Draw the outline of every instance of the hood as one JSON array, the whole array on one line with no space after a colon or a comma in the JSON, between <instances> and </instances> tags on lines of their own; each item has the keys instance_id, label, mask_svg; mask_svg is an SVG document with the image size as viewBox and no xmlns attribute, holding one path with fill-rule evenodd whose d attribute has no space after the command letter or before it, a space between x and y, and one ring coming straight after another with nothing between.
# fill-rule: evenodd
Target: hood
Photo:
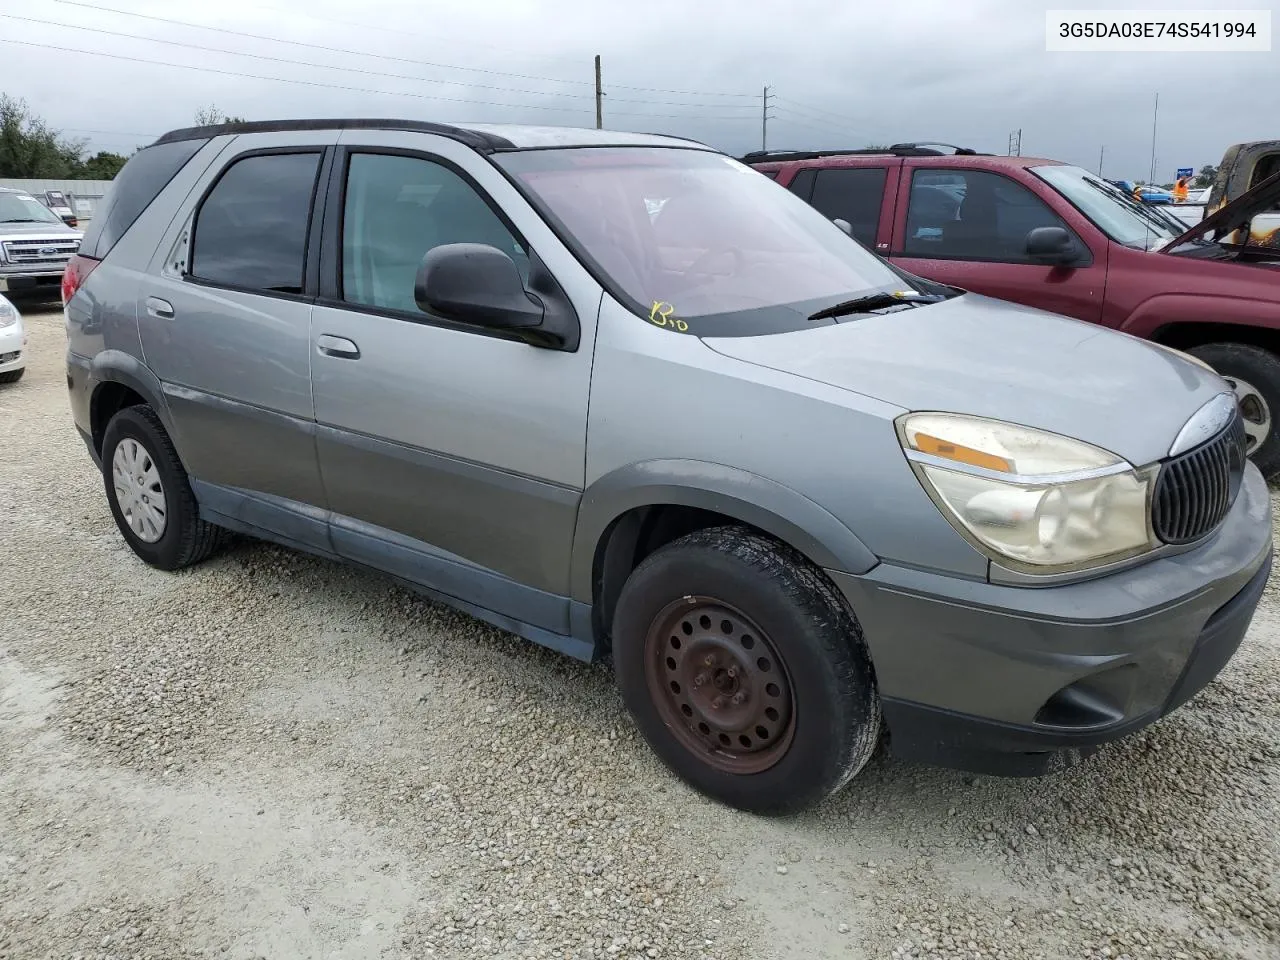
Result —
<instances>
[{"instance_id":1,"label":"hood","mask_svg":"<svg viewBox=\"0 0 1280 960\"><path fill-rule=\"evenodd\" d=\"M48 236L61 240L82 238L82 232L72 228L61 221L49 221L36 223L23 222L7 223L0 223L0 236Z\"/></svg>"},{"instance_id":2,"label":"hood","mask_svg":"<svg viewBox=\"0 0 1280 960\"><path fill-rule=\"evenodd\" d=\"M1163 252L1172 252L1174 248L1206 235L1211 231L1213 240L1220 240L1232 232L1247 227L1254 217L1272 209L1280 202L1280 172L1267 178L1186 231L1163 247Z\"/></svg>"},{"instance_id":3,"label":"hood","mask_svg":"<svg viewBox=\"0 0 1280 960\"><path fill-rule=\"evenodd\" d=\"M1134 337L1072 319L972 294L935 304L886 314L860 315L838 324L776 335L704 339L706 346L729 357L814 380L916 411L944 411L984 416L1035 427L1092 443L1140 466L1164 458L1182 427L1211 398L1230 389L1217 375L1173 352Z\"/></svg>"}]
</instances>

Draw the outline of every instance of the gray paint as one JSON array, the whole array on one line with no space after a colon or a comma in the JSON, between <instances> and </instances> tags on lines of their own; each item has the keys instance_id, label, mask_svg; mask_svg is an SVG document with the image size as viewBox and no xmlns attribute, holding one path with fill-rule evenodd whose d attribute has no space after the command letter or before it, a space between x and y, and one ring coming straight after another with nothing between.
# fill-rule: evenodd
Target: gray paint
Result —
<instances>
[{"instance_id":1,"label":"gray paint","mask_svg":"<svg viewBox=\"0 0 1280 960\"><path fill-rule=\"evenodd\" d=\"M491 164L467 147L443 137L392 131L352 130L341 134L343 145L413 149L454 163L481 184L559 281L577 313L581 329L580 347L574 352L538 349L523 343L376 313L317 306L313 312L312 335L342 337L358 344L360 359L352 360L311 352L319 458L332 511L402 532L543 590L566 596L577 502L583 488L589 388L601 290L529 205Z\"/></svg>"},{"instance_id":2,"label":"gray paint","mask_svg":"<svg viewBox=\"0 0 1280 960\"><path fill-rule=\"evenodd\" d=\"M1033 590L989 584L966 584L952 578L882 564L862 578L831 572L862 624L883 695L1017 724L1030 724L1042 703L1064 685L1105 667L1131 663L1140 665L1126 715L1139 716L1163 704L1206 620L1246 584L1270 554L1269 492L1259 471L1250 464L1237 502L1222 530L1196 549L1110 576L1075 584Z\"/></svg>"},{"instance_id":3,"label":"gray paint","mask_svg":"<svg viewBox=\"0 0 1280 960\"><path fill-rule=\"evenodd\" d=\"M642 321L608 296L601 307L599 342L592 385L590 435L587 459L588 490L604 475L640 462L674 460L730 465L746 474L769 479L818 504L852 533L875 557L903 565L944 571L973 579L985 579L989 561L959 536L931 501L907 465L892 423L904 408L809 379L724 356L696 337L671 332ZM807 535L822 543L823 530L806 528ZM762 345L785 337L757 337Z\"/></svg>"},{"instance_id":4,"label":"gray paint","mask_svg":"<svg viewBox=\"0 0 1280 960\"><path fill-rule=\"evenodd\" d=\"M905 311L857 318L841 324L781 336L708 341L712 348L726 355L789 372L912 409L962 412L1030 425L1090 442L1139 466L1163 459L1180 428L1205 402L1228 388L1219 377L1167 350L1099 326L968 293L947 302Z\"/></svg>"},{"instance_id":5,"label":"gray paint","mask_svg":"<svg viewBox=\"0 0 1280 960\"><path fill-rule=\"evenodd\" d=\"M424 543L429 543L537 588L563 594L579 497L579 491L397 443L323 425L318 427L317 440L328 503L333 513L399 532Z\"/></svg>"},{"instance_id":6,"label":"gray paint","mask_svg":"<svg viewBox=\"0 0 1280 960\"><path fill-rule=\"evenodd\" d=\"M280 498L193 479L189 482L199 505L202 519L244 534L273 541L292 548L331 558L338 558L330 540L328 512L319 508Z\"/></svg>"},{"instance_id":7,"label":"gray paint","mask_svg":"<svg viewBox=\"0 0 1280 960\"><path fill-rule=\"evenodd\" d=\"M134 384L162 410L206 517L246 532L375 567L490 622L579 657L593 655L591 568L601 537L615 518L634 507L674 503L718 511L773 532L828 569L862 621L885 696L1022 724L1052 691L1097 667L1132 662L1145 668L1128 691L1130 716L1151 707L1170 686L1205 620L1262 565L1270 550L1268 497L1255 469L1223 527L1201 545L1117 571L1033 590L988 582L989 564L944 518L908 467L892 423L904 410L940 409L985 415L1080 437L1141 464L1161 458L1185 423L1223 384L1194 365L1123 335L977 297L790 334L707 342L646 323L607 294L490 161L455 140L420 133L352 129L219 137L208 144L147 209L67 307L72 410L86 431L93 389L106 379ZM394 316L200 286L182 279L183 233L196 199L231 156L256 147L331 143L408 148L440 155L466 170L507 214L565 291L582 325L578 350L561 352ZM543 147L602 135L524 129L502 132ZM322 336L345 338L359 347L358 360L328 356L315 349ZM150 296L173 304L172 319L138 308Z\"/></svg>"},{"instance_id":8,"label":"gray paint","mask_svg":"<svg viewBox=\"0 0 1280 960\"><path fill-rule=\"evenodd\" d=\"M630 464L595 480L583 497L574 544L572 587L573 599L586 603L591 602L596 549L611 522L633 508L656 504L682 505L720 513L757 527L789 543L818 565L861 574L876 565L878 559L834 516L812 500L776 482L726 465L701 461L665 459Z\"/></svg>"}]
</instances>

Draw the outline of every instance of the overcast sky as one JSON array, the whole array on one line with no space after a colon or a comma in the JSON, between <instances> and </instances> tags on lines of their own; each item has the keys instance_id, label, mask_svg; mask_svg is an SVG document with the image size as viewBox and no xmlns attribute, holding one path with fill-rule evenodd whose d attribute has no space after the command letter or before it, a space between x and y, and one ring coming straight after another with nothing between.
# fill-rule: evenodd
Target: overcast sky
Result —
<instances>
[{"instance_id":1,"label":"overcast sky","mask_svg":"<svg viewBox=\"0 0 1280 960\"><path fill-rule=\"evenodd\" d=\"M99 148L125 152L166 130L191 124L196 110L209 104L247 118L366 116L594 125L592 55L602 54L606 127L694 136L735 154L761 146L761 87L772 86L769 147L854 147L907 140L938 140L1005 154L1010 132L1022 128L1022 154L1050 157L1096 169L1104 146L1106 176L1145 178L1151 163L1153 98L1160 93L1156 179L1172 179L1175 168L1216 162L1230 142L1280 137L1280 53L1198 54L1046 53L1044 10L1105 7L1103 0L735 0L491 0L432 2L403 0L234 0L200 3L163 0L41 0L0 4L0 39L44 46L0 42L0 90L22 98L52 125ZM1123 1L1110 6L1150 9L1232 7L1277 10L1280 0Z\"/></svg>"}]
</instances>

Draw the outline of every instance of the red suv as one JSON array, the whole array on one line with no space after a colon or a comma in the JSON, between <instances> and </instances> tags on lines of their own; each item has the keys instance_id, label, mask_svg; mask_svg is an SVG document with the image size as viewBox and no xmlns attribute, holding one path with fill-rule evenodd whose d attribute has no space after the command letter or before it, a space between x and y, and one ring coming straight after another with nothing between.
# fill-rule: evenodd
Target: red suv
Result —
<instances>
[{"instance_id":1,"label":"red suv","mask_svg":"<svg viewBox=\"0 0 1280 960\"><path fill-rule=\"evenodd\" d=\"M742 160L783 185L841 224L856 240L910 273L982 294L1097 323L1191 353L1217 370L1236 390L1249 435L1249 453L1269 477L1280 475L1280 430L1272 426L1280 407L1280 252L1236 242L1250 233L1237 229L1280 201L1280 175L1271 177L1191 229L1165 209L1141 203L1103 179L1079 167L1043 159L986 155L944 145L902 144L880 151L750 153Z\"/></svg>"}]
</instances>

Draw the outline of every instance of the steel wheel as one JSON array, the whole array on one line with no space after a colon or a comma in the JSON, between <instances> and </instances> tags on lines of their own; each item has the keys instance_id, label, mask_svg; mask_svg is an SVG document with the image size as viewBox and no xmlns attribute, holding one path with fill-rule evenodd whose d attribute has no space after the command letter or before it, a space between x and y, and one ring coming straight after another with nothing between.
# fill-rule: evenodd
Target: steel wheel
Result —
<instances>
[{"instance_id":1,"label":"steel wheel","mask_svg":"<svg viewBox=\"0 0 1280 960\"><path fill-rule=\"evenodd\" d=\"M1237 397L1246 435L1246 453L1251 456L1266 440L1272 428L1272 416L1268 404L1260 391L1249 383L1236 377L1224 376L1225 380L1231 385Z\"/></svg>"},{"instance_id":2,"label":"steel wheel","mask_svg":"<svg viewBox=\"0 0 1280 960\"><path fill-rule=\"evenodd\" d=\"M117 444L112 460L112 478L117 504L132 533L145 543L155 543L163 536L166 526L166 503L164 490L155 461L142 444L131 437L125 437Z\"/></svg>"},{"instance_id":3,"label":"steel wheel","mask_svg":"<svg viewBox=\"0 0 1280 960\"><path fill-rule=\"evenodd\" d=\"M706 597L685 597L665 607L651 623L645 638L645 669L648 691L664 722L686 748L720 771L739 774L757 774L774 766L788 750L795 730L795 710L791 679L767 635L741 611L726 603Z\"/></svg>"}]
</instances>

